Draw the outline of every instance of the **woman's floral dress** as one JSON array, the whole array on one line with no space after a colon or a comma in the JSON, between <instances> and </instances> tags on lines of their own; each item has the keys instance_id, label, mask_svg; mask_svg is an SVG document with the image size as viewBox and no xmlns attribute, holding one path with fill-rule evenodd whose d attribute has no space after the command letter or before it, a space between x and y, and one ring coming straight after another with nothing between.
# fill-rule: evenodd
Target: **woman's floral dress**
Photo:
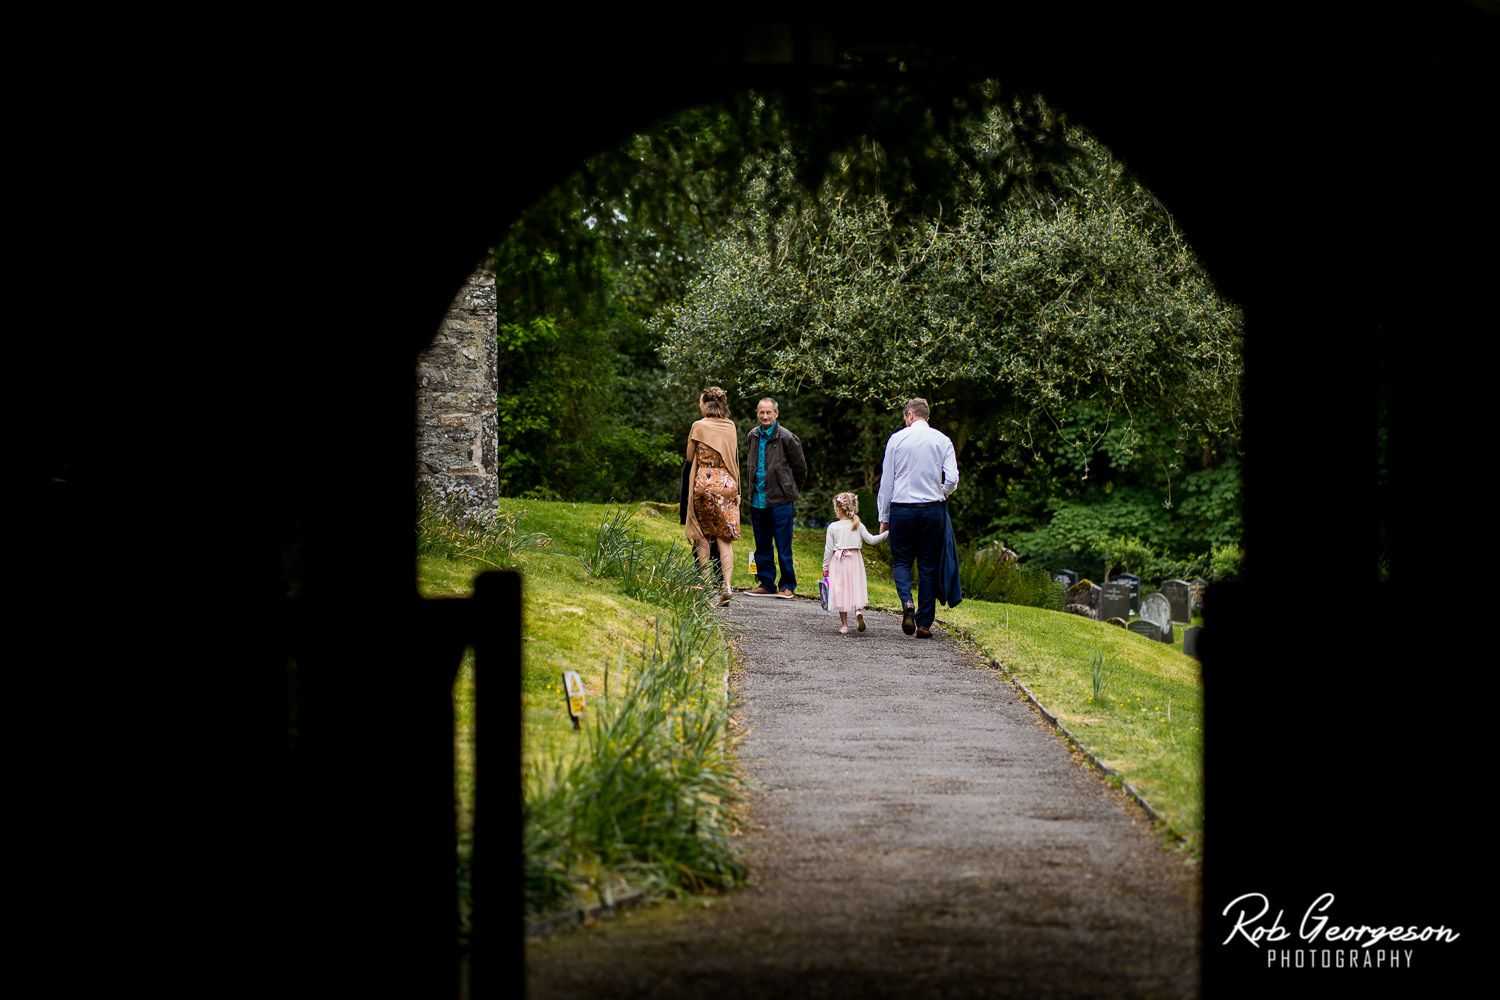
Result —
<instances>
[{"instance_id":1,"label":"woman's floral dress","mask_svg":"<svg viewBox=\"0 0 1500 1000\"><path fill-rule=\"evenodd\" d=\"M739 497L737 482L717 451L699 442L697 454L697 469L692 488L692 501L694 514L705 537L735 539L740 538L740 516L738 502Z\"/></svg>"}]
</instances>

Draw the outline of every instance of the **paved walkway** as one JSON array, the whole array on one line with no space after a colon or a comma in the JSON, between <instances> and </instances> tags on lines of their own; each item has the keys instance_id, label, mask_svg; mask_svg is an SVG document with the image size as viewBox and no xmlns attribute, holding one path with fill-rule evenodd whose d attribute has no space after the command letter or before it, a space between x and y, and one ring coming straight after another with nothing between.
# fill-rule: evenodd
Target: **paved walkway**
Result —
<instances>
[{"instance_id":1,"label":"paved walkway","mask_svg":"<svg viewBox=\"0 0 1500 1000\"><path fill-rule=\"evenodd\" d=\"M680 997L1189 997L1198 995L1198 869L1164 846L1140 811L1079 762L1009 685L954 641L907 638L895 616L870 613L865 634L838 635L836 616L803 599L737 598L728 610L743 673L737 680L745 768L763 788L754 798L746 847L754 873L749 886L695 912L628 912L584 933L566 933L527 946L528 997Z\"/></svg>"}]
</instances>

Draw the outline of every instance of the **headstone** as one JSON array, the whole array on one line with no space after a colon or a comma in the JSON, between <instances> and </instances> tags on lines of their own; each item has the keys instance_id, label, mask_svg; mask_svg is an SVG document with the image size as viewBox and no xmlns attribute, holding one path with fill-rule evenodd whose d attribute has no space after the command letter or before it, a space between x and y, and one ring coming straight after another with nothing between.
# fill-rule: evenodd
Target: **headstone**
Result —
<instances>
[{"instance_id":1,"label":"headstone","mask_svg":"<svg viewBox=\"0 0 1500 1000\"><path fill-rule=\"evenodd\" d=\"M1064 606L1063 611L1066 613L1078 615L1082 617L1093 619L1097 617L1097 612L1093 609L1083 604L1071 603Z\"/></svg>"},{"instance_id":2,"label":"headstone","mask_svg":"<svg viewBox=\"0 0 1500 1000\"><path fill-rule=\"evenodd\" d=\"M1106 620L1106 623L1117 626L1121 628L1128 628L1128 623L1123 617L1111 617Z\"/></svg>"},{"instance_id":3,"label":"headstone","mask_svg":"<svg viewBox=\"0 0 1500 1000\"><path fill-rule=\"evenodd\" d=\"M1103 586L1103 601L1100 614L1100 618L1119 618L1128 619L1130 615L1130 589L1128 583L1116 580L1108 582Z\"/></svg>"},{"instance_id":4,"label":"headstone","mask_svg":"<svg viewBox=\"0 0 1500 1000\"><path fill-rule=\"evenodd\" d=\"M1186 581L1174 579L1162 582L1159 592L1168 600L1170 607L1171 620L1175 622L1191 623L1191 615L1189 587Z\"/></svg>"},{"instance_id":5,"label":"headstone","mask_svg":"<svg viewBox=\"0 0 1500 1000\"><path fill-rule=\"evenodd\" d=\"M1199 659L1198 648L1199 635L1202 631L1202 626L1193 626L1185 629L1183 633L1183 650L1184 654L1195 659Z\"/></svg>"},{"instance_id":6,"label":"headstone","mask_svg":"<svg viewBox=\"0 0 1500 1000\"><path fill-rule=\"evenodd\" d=\"M1131 621L1127 627L1130 632L1147 637L1153 641L1161 641L1161 633L1159 627L1151 621L1142 618Z\"/></svg>"},{"instance_id":7,"label":"headstone","mask_svg":"<svg viewBox=\"0 0 1500 1000\"><path fill-rule=\"evenodd\" d=\"M1130 586L1131 599L1130 614L1138 615L1140 606L1140 579L1137 575L1129 573L1122 573L1115 576L1116 580L1126 583Z\"/></svg>"},{"instance_id":8,"label":"headstone","mask_svg":"<svg viewBox=\"0 0 1500 1000\"><path fill-rule=\"evenodd\" d=\"M1201 614L1205 602L1206 592L1208 588L1208 582L1200 577L1195 579L1189 584L1191 611L1195 614Z\"/></svg>"},{"instance_id":9,"label":"headstone","mask_svg":"<svg viewBox=\"0 0 1500 1000\"><path fill-rule=\"evenodd\" d=\"M1173 642L1172 621L1172 612L1169 600L1162 593L1153 593L1146 596L1142 599L1140 617L1155 624L1160 631L1160 637L1163 642Z\"/></svg>"},{"instance_id":10,"label":"headstone","mask_svg":"<svg viewBox=\"0 0 1500 1000\"><path fill-rule=\"evenodd\" d=\"M1053 577L1054 581L1062 585L1065 589L1070 587L1078 582L1079 576L1077 572L1069 569L1061 569Z\"/></svg>"},{"instance_id":11,"label":"headstone","mask_svg":"<svg viewBox=\"0 0 1500 1000\"><path fill-rule=\"evenodd\" d=\"M1091 617L1098 618L1102 602L1102 587L1085 579L1079 581L1067 590L1067 604L1074 604L1083 605L1091 609Z\"/></svg>"}]
</instances>

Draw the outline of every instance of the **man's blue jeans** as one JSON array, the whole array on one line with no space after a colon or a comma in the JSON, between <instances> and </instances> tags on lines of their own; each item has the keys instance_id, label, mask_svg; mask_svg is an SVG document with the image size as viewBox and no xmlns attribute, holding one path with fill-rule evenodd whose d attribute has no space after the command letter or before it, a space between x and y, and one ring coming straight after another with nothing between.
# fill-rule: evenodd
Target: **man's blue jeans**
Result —
<instances>
[{"instance_id":1,"label":"man's blue jeans","mask_svg":"<svg viewBox=\"0 0 1500 1000\"><path fill-rule=\"evenodd\" d=\"M780 589L796 592L796 579L792 560L793 504L784 503L761 508L750 507L750 519L755 541L756 576L761 587L773 591L779 590L775 580L775 566L772 553L773 543L780 560Z\"/></svg>"},{"instance_id":2,"label":"man's blue jeans","mask_svg":"<svg viewBox=\"0 0 1500 1000\"><path fill-rule=\"evenodd\" d=\"M930 628L935 618L937 574L946 533L946 509L941 505L922 507L900 507L892 505L889 511L889 542L892 561L892 576L898 596L904 602L912 600L912 564L915 559L918 570L918 598L916 602L915 621L919 627Z\"/></svg>"}]
</instances>

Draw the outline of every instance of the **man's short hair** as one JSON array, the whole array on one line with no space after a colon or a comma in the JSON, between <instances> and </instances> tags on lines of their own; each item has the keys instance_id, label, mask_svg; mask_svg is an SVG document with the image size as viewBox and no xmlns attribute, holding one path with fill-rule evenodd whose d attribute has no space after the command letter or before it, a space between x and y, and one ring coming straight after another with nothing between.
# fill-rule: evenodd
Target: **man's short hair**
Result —
<instances>
[{"instance_id":1,"label":"man's short hair","mask_svg":"<svg viewBox=\"0 0 1500 1000\"><path fill-rule=\"evenodd\" d=\"M779 411L779 407L776 401L770 397L764 397L757 402L757 410L760 404L765 403L769 403L772 405L773 409Z\"/></svg>"},{"instance_id":2,"label":"man's short hair","mask_svg":"<svg viewBox=\"0 0 1500 1000\"><path fill-rule=\"evenodd\" d=\"M930 409L926 400L921 398L912 398L906 402L903 412L913 414L917 419L928 420L930 416Z\"/></svg>"}]
</instances>

